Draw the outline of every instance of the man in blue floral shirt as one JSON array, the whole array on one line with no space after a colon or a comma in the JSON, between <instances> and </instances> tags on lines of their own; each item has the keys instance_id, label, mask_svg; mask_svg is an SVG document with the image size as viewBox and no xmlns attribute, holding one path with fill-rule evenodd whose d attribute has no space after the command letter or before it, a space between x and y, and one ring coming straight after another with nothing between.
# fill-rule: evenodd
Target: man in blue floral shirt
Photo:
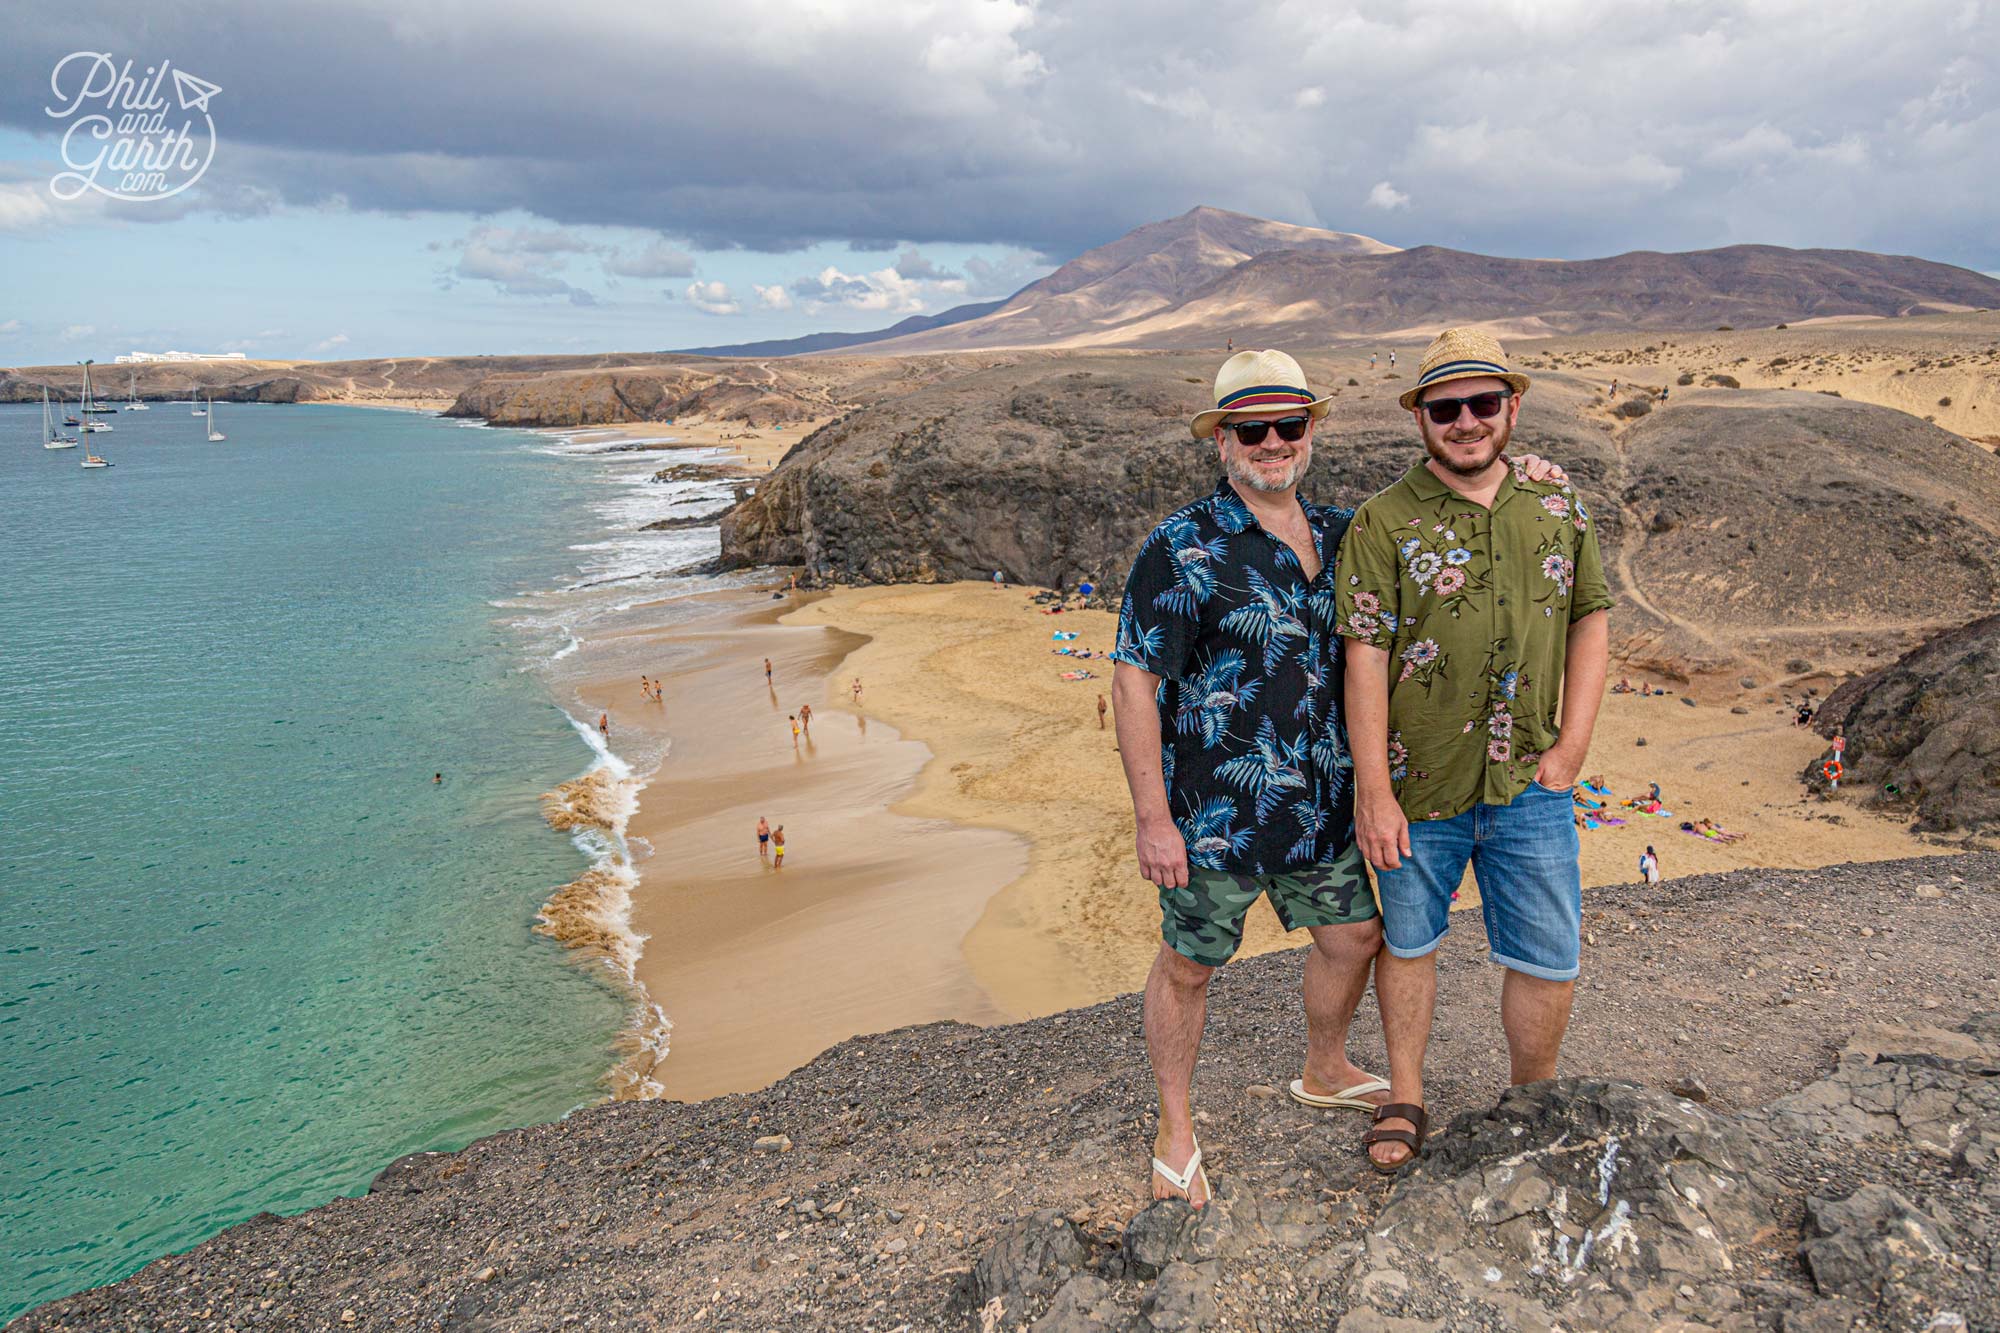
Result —
<instances>
[{"instance_id":1,"label":"man in blue floral shirt","mask_svg":"<svg viewBox=\"0 0 2000 1333\"><path fill-rule=\"evenodd\" d=\"M1159 887L1163 942L1145 989L1145 1028L1162 1107L1154 1160L1154 1195L1205 1203L1210 1194L1193 1128L1190 1093L1210 976L1237 951L1249 904L1265 893L1286 929L1307 928L1314 936L1304 975L1309 1042L1305 1071L1292 1093L1313 1104L1366 1108L1387 1086L1348 1062L1344 1041L1381 939L1377 911L1352 834L1349 765L1339 723L1340 675L1331 566L1351 513L1300 501L1296 487L1311 462L1313 431L1330 401L1312 394L1296 361L1279 351L1245 352L1229 358L1216 379L1216 408L1193 418L1192 435L1215 443L1226 475L1213 493L1174 512L1147 538L1130 573L1121 613L1113 686L1119 747L1134 803L1141 874Z\"/></svg>"}]
</instances>

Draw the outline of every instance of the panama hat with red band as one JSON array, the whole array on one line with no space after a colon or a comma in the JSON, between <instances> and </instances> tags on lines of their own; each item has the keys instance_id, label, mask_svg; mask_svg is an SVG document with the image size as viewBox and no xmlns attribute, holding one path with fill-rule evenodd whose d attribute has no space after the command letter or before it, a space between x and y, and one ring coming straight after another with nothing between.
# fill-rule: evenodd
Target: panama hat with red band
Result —
<instances>
[{"instance_id":1,"label":"panama hat with red band","mask_svg":"<svg viewBox=\"0 0 2000 1333\"><path fill-rule=\"evenodd\" d=\"M1215 382L1215 408L1197 414L1191 421L1191 435L1197 439L1211 439L1215 426L1233 414L1249 412L1283 414L1303 411L1315 420L1325 417L1330 405L1330 397L1314 397L1301 368L1291 356L1277 350L1245 351L1230 357L1219 370Z\"/></svg>"}]
</instances>

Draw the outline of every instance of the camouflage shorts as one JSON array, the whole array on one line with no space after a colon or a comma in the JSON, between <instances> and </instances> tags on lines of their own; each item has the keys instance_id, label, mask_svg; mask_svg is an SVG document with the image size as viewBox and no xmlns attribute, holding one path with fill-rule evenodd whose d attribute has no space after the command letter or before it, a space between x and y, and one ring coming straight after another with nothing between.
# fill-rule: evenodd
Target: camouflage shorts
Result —
<instances>
[{"instance_id":1,"label":"camouflage shorts","mask_svg":"<svg viewBox=\"0 0 2000 1333\"><path fill-rule=\"evenodd\" d=\"M1378 910L1358 847L1351 844L1331 860L1296 870L1261 876L1192 868L1187 888L1161 889L1162 935L1168 946L1194 962L1217 967L1227 962L1240 947L1247 910L1260 894L1267 894L1279 921L1288 931L1315 926L1364 922L1377 916Z\"/></svg>"}]
</instances>

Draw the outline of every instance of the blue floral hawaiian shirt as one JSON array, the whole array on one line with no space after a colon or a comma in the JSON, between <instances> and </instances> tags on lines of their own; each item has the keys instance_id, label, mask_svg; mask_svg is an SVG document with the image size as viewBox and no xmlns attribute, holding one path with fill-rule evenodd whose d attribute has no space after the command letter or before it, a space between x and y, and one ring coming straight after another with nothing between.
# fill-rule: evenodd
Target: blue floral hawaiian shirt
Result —
<instances>
[{"instance_id":1,"label":"blue floral hawaiian shirt","mask_svg":"<svg viewBox=\"0 0 2000 1333\"><path fill-rule=\"evenodd\" d=\"M1158 525L1142 546L1127 580L1114 658L1160 676L1163 770L1171 812L1185 838L1190 867L1263 875L1328 861L1352 844L1352 774L1338 705L1341 682L1333 564L1353 511L1302 502L1323 566L1310 581L1293 550L1261 527L1225 478L1211 495L1181 508Z\"/></svg>"}]
</instances>

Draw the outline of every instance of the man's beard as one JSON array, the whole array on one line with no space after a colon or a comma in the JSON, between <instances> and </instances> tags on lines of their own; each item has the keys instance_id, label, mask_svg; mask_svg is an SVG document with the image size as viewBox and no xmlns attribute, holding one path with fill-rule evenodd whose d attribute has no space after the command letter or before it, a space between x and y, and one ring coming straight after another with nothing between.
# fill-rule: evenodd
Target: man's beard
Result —
<instances>
[{"instance_id":1,"label":"man's beard","mask_svg":"<svg viewBox=\"0 0 2000 1333\"><path fill-rule=\"evenodd\" d=\"M1491 449L1478 463L1467 465L1453 461L1446 452L1447 446L1434 442L1426 435L1424 442L1429 457L1441 467L1458 476L1473 477L1484 473L1505 450L1511 435L1511 424L1506 421L1504 412L1492 420L1489 435L1484 443Z\"/></svg>"},{"instance_id":2,"label":"man's beard","mask_svg":"<svg viewBox=\"0 0 2000 1333\"><path fill-rule=\"evenodd\" d=\"M1260 492L1279 493L1294 489L1309 467L1312 458L1311 445L1307 443L1302 445L1296 453L1292 466L1275 482L1258 473L1244 456L1236 452L1226 453L1224 459L1225 471L1232 481Z\"/></svg>"}]
</instances>

